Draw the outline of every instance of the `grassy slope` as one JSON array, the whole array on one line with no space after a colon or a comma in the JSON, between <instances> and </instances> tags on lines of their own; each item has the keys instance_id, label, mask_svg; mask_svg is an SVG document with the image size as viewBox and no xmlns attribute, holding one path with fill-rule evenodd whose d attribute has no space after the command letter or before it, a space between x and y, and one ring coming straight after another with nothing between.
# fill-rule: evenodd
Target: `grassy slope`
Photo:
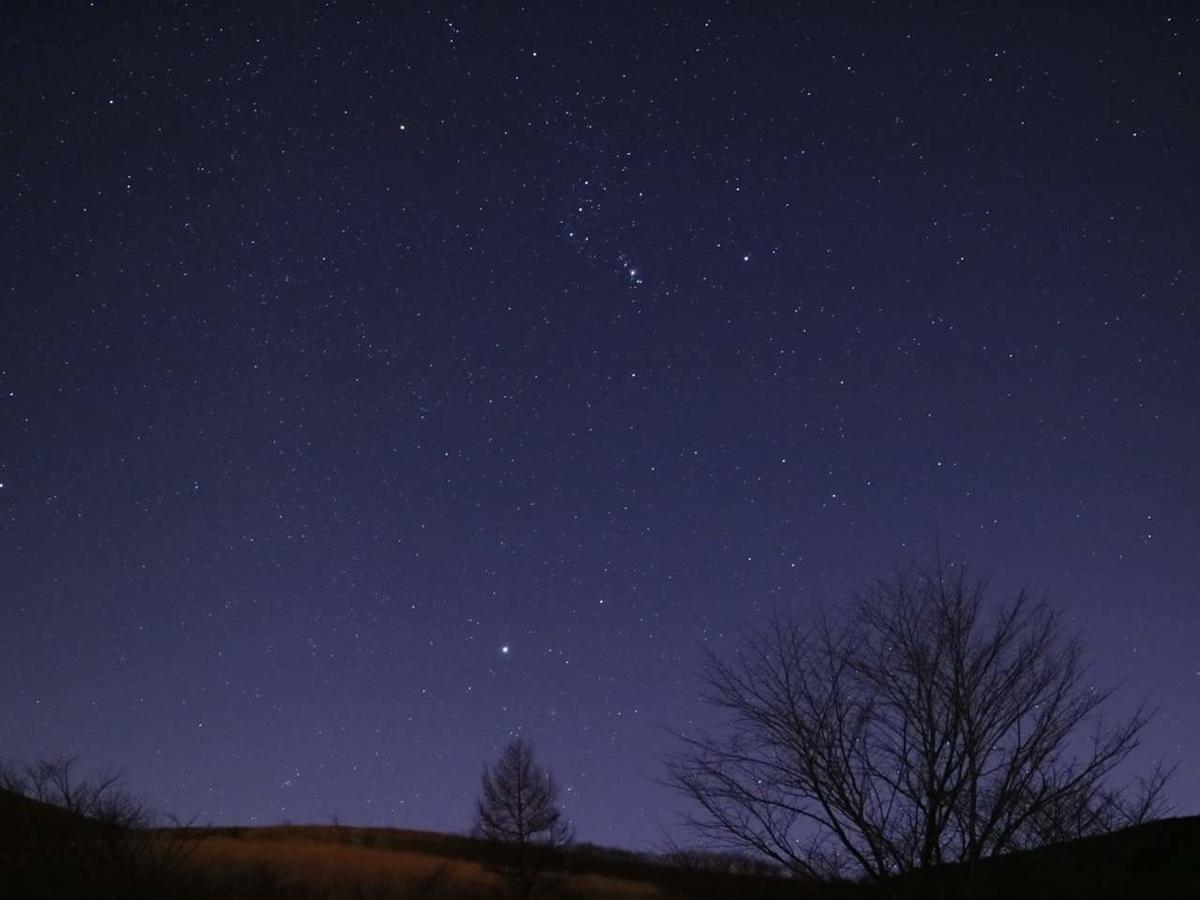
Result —
<instances>
[{"instance_id":1,"label":"grassy slope","mask_svg":"<svg viewBox=\"0 0 1200 900\"><path fill-rule=\"evenodd\" d=\"M589 898L750 897L830 898L851 896L968 897L974 900L1096 898L1200 898L1200 817L1166 819L1116 833L1005 856L983 863L970 890L962 867L948 867L928 877L897 879L886 893L845 886L833 889L793 881L675 870L624 852L585 847L548 855L547 866L570 873L575 895ZM208 830L202 853L214 862L255 859L286 868L299 878L321 886L346 883L409 885L446 867L441 884L481 893L496 882L488 867L503 859L503 849L466 837L407 830L304 826L280 828Z\"/></svg>"},{"instance_id":2,"label":"grassy slope","mask_svg":"<svg viewBox=\"0 0 1200 900\"><path fill-rule=\"evenodd\" d=\"M492 868L503 861L506 849L468 837L398 829L327 826L288 826L284 827L187 829L164 832L193 846L188 865L208 874L267 873L275 883L305 888L311 897L417 896L423 885L438 888L426 896L478 897L486 895L497 880ZM1161 820L1112 834L1011 855L983 862L968 896L966 872L960 867L948 867L929 876L898 879L889 886L889 896L954 898L970 896L974 900L1074 898L1200 898L1200 818L1196 817ZM653 898L811 898L876 897L882 894L846 885L836 889L754 876L691 872L664 866L628 852L585 846L546 853L545 867L567 873L575 897L611 900L637 900ZM0 869L5 855L33 845L77 844L81 839L106 836L111 830L94 821L0 790Z\"/></svg>"},{"instance_id":3,"label":"grassy slope","mask_svg":"<svg viewBox=\"0 0 1200 900\"><path fill-rule=\"evenodd\" d=\"M302 884L321 890L331 896L350 895L356 890L388 889L399 892L411 891L421 883L444 885L464 892L485 893L498 883L476 854L465 852L455 839L446 835L446 845L438 839L444 836L418 833L391 834L385 829L304 827L222 830L198 836L191 860L207 868L244 869L257 866L266 867L280 875L286 882ZM608 898L636 898L657 896L646 884L620 879L593 875L586 879L588 896Z\"/></svg>"},{"instance_id":4,"label":"grassy slope","mask_svg":"<svg viewBox=\"0 0 1200 900\"><path fill-rule=\"evenodd\" d=\"M291 826L283 827L190 829L186 833L197 842L192 858L207 868L267 866L288 879L344 894L386 886L409 891L423 879L466 893L485 894L498 882L491 868L507 859L507 848L463 836L395 829L330 826ZM575 896L600 900L636 900L660 897L787 897L797 900L818 895L795 881L708 873L692 873L653 863L628 852L583 846L564 851L546 851L544 868L564 873Z\"/></svg>"}]
</instances>

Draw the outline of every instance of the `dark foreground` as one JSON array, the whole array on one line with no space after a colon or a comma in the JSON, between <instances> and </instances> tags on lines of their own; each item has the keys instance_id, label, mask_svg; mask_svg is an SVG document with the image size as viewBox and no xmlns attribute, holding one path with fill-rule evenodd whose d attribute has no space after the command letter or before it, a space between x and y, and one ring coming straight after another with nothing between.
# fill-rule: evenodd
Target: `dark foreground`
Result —
<instances>
[{"instance_id":1,"label":"dark foreground","mask_svg":"<svg viewBox=\"0 0 1200 900\"><path fill-rule=\"evenodd\" d=\"M972 878L965 869L954 867L873 887L847 883L818 883L730 869L720 858L663 858L585 845L515 858L508 848L460 836L403 830L333 826L144 830L116 828L0 791L0 898L181 898L254 898L258 900L338 900L342 898L417 900L471 900L507 896L607 900L785 898L820 900L939 898L1046 900L1065 898L1200 898L1200 817L1166 819L1100 837L1067 843L987 861Z\"/></svg>"}]
</instances>

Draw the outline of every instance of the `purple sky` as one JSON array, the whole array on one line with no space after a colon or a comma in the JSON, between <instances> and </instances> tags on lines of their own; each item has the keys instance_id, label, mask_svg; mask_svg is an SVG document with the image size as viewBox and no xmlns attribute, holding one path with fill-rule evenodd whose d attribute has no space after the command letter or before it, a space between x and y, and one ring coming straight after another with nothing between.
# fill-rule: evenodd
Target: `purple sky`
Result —
<instances>
[{"instance_id":1,"label":"purple sky","mask_svg":"<svg viewBox=\"0 0 1200 900\"><path fill-rule=\"evenodd\" d=\"M14 5L0 40L0 755L30 757L77 750L89 766L117 766L162 808L207 822L341 821L447 830L467 828L480 769L519 731L566 786L565 806L583 840L650 848L676 821L682 804L657 783L674 730L709 717L695 697L703 649L725 651L770 608L831 602L939 539L1006 592L1026 584L1086 632L1099 682L1127 681L1121 703L1149 694L1163 707L1138 760L1180 760L1172 795L1181 813L1200 813L1200 286L1197 277L1200 23L1195 3L986 4L556 3L329 3L316 6L218 3Z\"/></svg>"}]
</instances>

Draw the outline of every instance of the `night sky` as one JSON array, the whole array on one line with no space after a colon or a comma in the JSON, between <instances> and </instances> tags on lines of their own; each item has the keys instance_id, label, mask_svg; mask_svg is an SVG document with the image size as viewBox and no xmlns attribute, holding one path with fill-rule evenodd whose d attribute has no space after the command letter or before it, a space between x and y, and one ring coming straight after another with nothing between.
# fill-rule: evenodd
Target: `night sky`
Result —
<instances>
[{"instance_id":1,"label":"night sky","mask_svg":"<svg viewBox=\"0 0 1200 900\"><path fill-rule=\"evenodd\" d=\"M1162 708L1136 761L1181 761L1171 795L1180 813L1200 813L1200 18L1195 3L688 3L6 3L0 37L0 755L30 758L77 750L88 767L116 766L161 808L206 823L328 822L467 829L482 765L520 732L559 778L580 839L648 849L676 822L683 803L658 783L671 734L711 718L696 698L703 650L729 651L768 611L829 603L938 542L991 577L997 598L1024 585L1058 605L1092 648L1097 683L1125 680L1122 705L1149 694Z\"/></svg>"}]
</instances>

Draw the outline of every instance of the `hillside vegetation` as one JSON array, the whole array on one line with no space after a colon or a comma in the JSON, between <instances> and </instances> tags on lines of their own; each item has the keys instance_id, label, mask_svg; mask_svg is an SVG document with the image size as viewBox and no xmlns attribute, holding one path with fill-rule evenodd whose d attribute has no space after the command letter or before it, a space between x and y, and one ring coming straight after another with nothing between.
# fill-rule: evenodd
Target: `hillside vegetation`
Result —
<instances>
[{"instance_id":1,"label":"hillside vegetation","mask_svg":"<svg viewBox=\"0 0 1200 900\"><path fill-rule=\"evenodd\" d=\"M476 900L503 895L503 879L496 873L506 862L508 847L468 837L400 829L335 826L290 826L247 828L118 829L9 792L0 792L0 896L7 898L91 897L256 898L260 900L339 900L345 898ZM585 845L546 850L537 863L558 876L551 895L580 900L640 900L644 898L795 898L801 900L842 900L846 898L948 898L1046 900L1065 898L1200 898L1200 817L1161 820L1110 834L986 860L971 879L966 867L945 867L923 876L898 879L880 888L847 883L830 884L719 870L722 857L699 855L685 864L655 856Z\"/></svg>"},{"instance_id":2,"label":"hillside vegetation","mask_svg":"<svg viewBox=\"0 0 1200 900\"><path fill-rule=\"evenodd\" d=\"M474 838L410 830L335 826L289 826L285 827L192 829L179 832L190 844L189 863L236 880L247 872L268 873L280 890L305 889L324 897L489 897L503 892L503 881L496 872L507 863L511 848ZM609 900L663 897L729 897L798 898L827 896L814 884L803 884L792 879L685 868L631 852L577 844L569 848L539 850L539 866L562 877L553 892L563 896Z\"/></svg>"}]
</instances>

